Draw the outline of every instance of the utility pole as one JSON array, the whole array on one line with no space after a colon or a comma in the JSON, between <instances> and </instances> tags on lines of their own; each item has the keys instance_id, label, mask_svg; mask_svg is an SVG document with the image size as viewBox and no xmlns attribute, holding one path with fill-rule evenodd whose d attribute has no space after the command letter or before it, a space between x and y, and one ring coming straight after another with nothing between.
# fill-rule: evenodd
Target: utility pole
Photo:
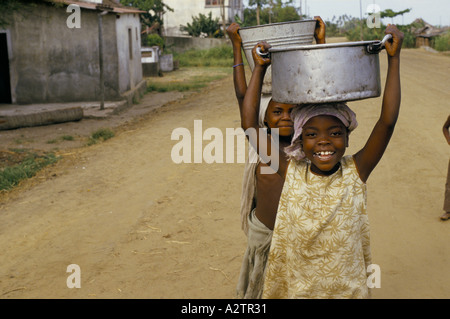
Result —
<instances>
[{"instance_id":1,"label":"utility pole","mask_svg":"<svg viewBox=\"0 0 450 319\"><path fill-rule=\"evenodd\" d=\"M299 3L299 14L302 20L303 17L302 16L302 0L300 0Z\"/></svg>"},{"instance_id":2,"label":"utility pole","mask_svg":"<svg viewBox=\"0 0 450 319\"><path fill-rule=\"evenodd\" d=\"M113 8L107 5L106 5L101 4L96 6L96 9L100 11L98 14L98 30L99 52L99 58L100 80L100 110L104 110L104 101L105 97L104 90L104 79L103 56L103 24L102 17L108 13L113 11Z\"/></svg>"},{"instance_id":3,"label":"utility pole","mask_svg":"<svg viewBox=\"0 0 450 319\"><path fill-rule=\"evenodd\" d=\"M362 7L361 0L359 1L360 3L360 24L361 22L360 36L361 42L363 39L363 26L362 11Z\"/></svg>"},{"instance_id":4,"label":"utility pole","mask_svg":"<svg viewBox=\"0 0 450 319\"><path fill-rule=\"evenodd\" d=\"M221 0L220 3L221 7L220 8L222 20L222 26L224 35L224 39L225 38L227 34L226 31L225 13L225 0Z\"/></svg>"},{"instance_id":5,"label":"utility pole","mask_svg":"<svg viewBox=\"0 0 450 319\"><path fill-rule=\"evenodd\" d=\"M272 23L273 6L273 1L271 0L269 2L270 7L269 10L269 24Z\"/></svg>"},{"instance_id":6,"label":"utility pole","mask_svg":"<svg viewBox=\"0 0 450 319\"><path fill-rule=\"evenodd\" d=\"M105 97L104 90L104 79L103 58L103 32L102 17L108 13L107 11L103 11L98 14L98 25L99 47L99 58L100 80L100 110L104 110L104 101Z\"/></svg>"}]
</instances>

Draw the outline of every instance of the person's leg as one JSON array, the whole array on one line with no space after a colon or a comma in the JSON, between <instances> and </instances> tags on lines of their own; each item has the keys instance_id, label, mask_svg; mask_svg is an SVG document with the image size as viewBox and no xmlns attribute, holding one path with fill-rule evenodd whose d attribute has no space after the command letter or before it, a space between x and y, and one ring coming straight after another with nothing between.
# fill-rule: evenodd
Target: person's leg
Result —
<instances>
[{"instance_id":1,"label":"person's leg","mask_svg":"<svg viewBox=\"0 0 450 319\"><path fill-rule=\"evenodd\" d=\"M440 217L442 221L443 220L447 220L450 219L450 161L449 159L449 163L447 175L446 188L445 193L444 206L443 208L445 213Z\"/></svg>"}]
</instances>

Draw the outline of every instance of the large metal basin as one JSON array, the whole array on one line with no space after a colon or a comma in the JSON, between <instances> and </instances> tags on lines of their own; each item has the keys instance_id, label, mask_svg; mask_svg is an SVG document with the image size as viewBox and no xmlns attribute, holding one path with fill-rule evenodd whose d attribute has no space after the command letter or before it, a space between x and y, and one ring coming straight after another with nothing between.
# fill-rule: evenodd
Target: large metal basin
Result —
<instances>
[{"instance_id":1,"label":"large metal basin","mask_svg":"<svg viewBox=\"0 0 450 319\"><path fill-rule=\"evenodd\" d=\"M257 43L261 41L265 41L270 44L273 48L291 46L289 45L311 44L314 38L314 33L316 22L316 20L309 19L311 20L302 20L287 22L268 24L250 27L242 27L239 31L242 40L244 53L251 69L253 72L254 64L252 54L252 50ZM271 66L269 66L266 72L262 89L262 93L270 94L272 90L271 81L272 83L271 76L272 78Z\"/></svg>"},{"instance_id":2,"label":"large metal basin","mask_svg":"<svg viewBox=\"0 0 450 319\"><path fill-rule=\"evenodd\" d=\"M272 63L272 100L282 103L296 104L315 103L322 103L357 100L381 96L379 59L380 41L361 41L330 44L324 44L280 47L269 49ZM378 47L371 53L367 52L373 47Z\"/></svg>"}]
</instances>

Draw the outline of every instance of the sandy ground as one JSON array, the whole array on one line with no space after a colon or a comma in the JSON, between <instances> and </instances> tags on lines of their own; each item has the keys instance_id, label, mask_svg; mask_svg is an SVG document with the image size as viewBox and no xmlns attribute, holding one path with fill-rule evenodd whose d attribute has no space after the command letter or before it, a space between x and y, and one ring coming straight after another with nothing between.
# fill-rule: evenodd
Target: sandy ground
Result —
<instances>
[{"instance_id":1,"label":"sandy ground","mask_svg":"<svg viewBox=\"0 0 450 319\"><path fill-rule=\"evenodd\" d=\"M0 196L0 245L1 249L0 298L233 298L242 258L246 245L246 238L240 228L239 207L243 163L173 163L171 156L172 147L179 142L170 138L175 128L187 128L194 136L194 120L202 120L202 129L219 128L225 137L226 128L238 128L240 124L231 75L198 93L190 94L153 111L138 121L132 121L118 132L114 138L97 145L67 151L61 144L63 159L12 191ZM384 157L368 181L368 209L370 217L373 260L381 269L381 288L374 289L373 298L450 298L450 276L447 272L450 256L447 245L450 241L450 222L440 222L449 153L441 128L450 111L450 58L420 50L403 50L401 66L402 82L402 107L395 133ZM363 146L379 114L382 98L349 103L358 115L359 126L350 137L349 155ZM67 288L68 268L72 263L80 266L81 288ZM15 130L21 139L37 139L43 128ZM68 123L46 127L59 133L75 125ZM383 86L386 72L386 57L384 51L380 55ZM156 98L147 94L137 109L145 107ZM15 138L3 132L2 144ZM203 148L211 142L204 139Z\"/></svg>"}]
</instances>

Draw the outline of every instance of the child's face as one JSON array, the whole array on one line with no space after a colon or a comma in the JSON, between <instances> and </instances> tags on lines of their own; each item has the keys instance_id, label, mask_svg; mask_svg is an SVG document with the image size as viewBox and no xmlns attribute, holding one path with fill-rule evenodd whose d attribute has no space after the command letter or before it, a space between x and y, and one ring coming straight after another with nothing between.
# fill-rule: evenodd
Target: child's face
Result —
<instances>
[{"instance_id":1,"label":"child's face","mask_svg":"<svg viewBox=\"0 0 450 319\"><path fill-rule=\"evenodd\" d=\"M348 136L347 129L339 119L333 116L325 115L321 115L309 119L304 125L302 133L302 143L305 156L312 162L311 169L314 173L321 175L329 175L335 172L348 144Z\"/></svg>"},{"instance_id":2,"label":"child's face","mask_svg":"<svg viewBox=\"0 0 450 319\"><path fill-rule=\"evenodd\" d=\"M268 106L265 117L265 122L269 128L279 128L279 136L291 136L294 131L293 126L293 122L291 118L291 112L295 105L290 104L286 104L275 102L271 100Z\"/></svg>"}]
</instances>

